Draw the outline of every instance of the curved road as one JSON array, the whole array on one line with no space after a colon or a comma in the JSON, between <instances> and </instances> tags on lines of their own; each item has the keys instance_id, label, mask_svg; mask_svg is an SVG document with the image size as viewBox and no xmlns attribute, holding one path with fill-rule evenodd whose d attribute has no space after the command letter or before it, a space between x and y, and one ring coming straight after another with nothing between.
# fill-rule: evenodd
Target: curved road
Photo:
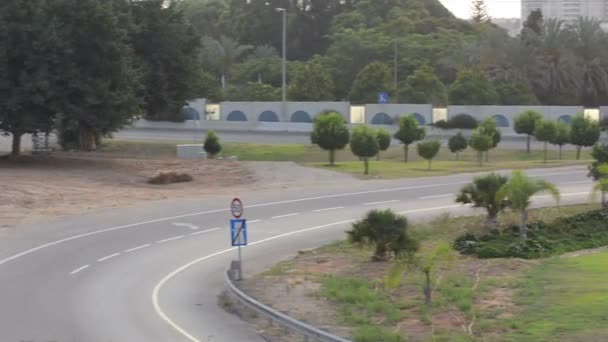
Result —
<instances>
[{"instance_id":1,"label":"curved road","mask_svg":"<svg viewBox=\"0 0 608 342\"><path fill-rule=\"evenodd\" d=\"M18 228L19 232L0 240L0 342L37 341L77 342L226 341L262 341L251 327L217 307L217 295L223 287L223 272L236 253L229 245L228 221L230 216L227 208L231 198L223 196L210 200L185 200L160 202ZM275 191L239 194L245 204L245 216L249 222L250 246L243 250L245 274L251 274L303 248L311 248L342 237L352 220L360 218L366 211L376 208L392 208L414 220L428 218L446 211L461 214L472 210L454 204L453 195L464 184L471 180L471 174L454 176L390 181L373 181L321 186L295 192ZM558 185L563 194L562 204L588 201L591 184L583 167L530 170L529 175L550 180ZM551 205L551 200L546 195L535 198L535 205Z\"/></svg>"}]
</instances>

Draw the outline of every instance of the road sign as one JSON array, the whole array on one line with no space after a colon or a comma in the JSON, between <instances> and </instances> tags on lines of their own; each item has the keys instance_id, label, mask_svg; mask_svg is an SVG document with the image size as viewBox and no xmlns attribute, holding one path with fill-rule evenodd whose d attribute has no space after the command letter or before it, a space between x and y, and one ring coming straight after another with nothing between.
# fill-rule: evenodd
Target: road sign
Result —
<instances>
[{"instance_id":1,"label":"road sign","mask_svg":"<svg viewBox=\"0 0 608 342\"><path fill-rule=\"evenodd\" d=\"M389 102L389 94L386 92L380 92L382 93L378 93L378 103L381 104L388 104Z\"/></svg>"},{"instance_id":2,"label":"road sign","mask_svg":"<svg viewBox=\"0 0 608 342\"><path fill-rule=\"evenodd\" d=\"M231 225L231 242L232 246L247 246L248 242L247 235L246 219L234 219L230 221Z\"/></svg>"},{"instance_id":3,"label":"road sign","mask_svg":"<svg viewBox=\"0 0 608 342\"><path fill-rule=\"evenodd\" d=\"M242 217L244 209L243 206L242 201L238 198L234 198L231 203L230 209L231 209L232 216L237 219L239 219Z\"/></svg>"}]
</instances>

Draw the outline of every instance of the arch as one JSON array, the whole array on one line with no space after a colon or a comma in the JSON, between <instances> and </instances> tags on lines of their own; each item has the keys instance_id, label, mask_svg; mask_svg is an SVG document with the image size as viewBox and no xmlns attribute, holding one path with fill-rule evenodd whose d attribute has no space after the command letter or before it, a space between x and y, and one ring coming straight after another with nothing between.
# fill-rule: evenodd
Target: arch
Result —
<instances>
[{"instance_id":1,"label":"arch","mask_svg":"<svg viewBox=\"0 0 608 342\"><path fill-rule=\"evenodd\" d=\"M183 116L185 120L200 120L200 115L198 111L194 108L190 106L186 106L181 109L181 113Z\"/></svg>"},{"instance_id":2,"label":"arch","mask_svg":"<svg viewBox=\"0 0 608 342\"><path fill-rule=\"evenodd\" d=\"M394 123L394 119L387 114L387 113L382 112L374 115L373 120L372 118L371 124L378 125L391 125Z\"/></svg>"},{"instance_id":3,"label":"arch","mask_svg":"<svg viewBox=\"0 0 608 342\"><path fill-rule=\"evenodd\" d=\"M227 116L226 121L248 121L246 115L241 111L236 110L234 111L233 111Z\"/></svg>"},{"instance_id":4,"label":"arch","mask_svg":"<svg viewBox=\"0 0 608 342\"><path fill-rule=\"evenodd\" d=\"M495 120L497 127L510 127L510 124L508 120L505 116L501 115L496 115L492 117Z\"/></svg>"},{"instance_id":5,"label":"arch","mask_svg":"<svg viewBox=\"0 0 608 342\"><path fill-rule=\"evenodd\" d=\"M299 110L299 111L294 112L291 117L291 122L302 123L311 123L312 121L311 117L307 112Z\"/></svg>"},{"instance_id":6,"label":"arch","mask_svg":"<svg viewBox=\"0 0 608 342\"><path fill-rule=\"evenodd\" d=\"M421 114L417 113L413 113L414 118L418 121L419 125L422 126L426 125L426 119Z\"/></svg>"},{"instance_id":7,"label":"arch","mask_svg":"<svg viewBox=\"0 0 608 342\"><path fill-rule=\"evenodd\" d=\"M559 121L563 122L569 125L571 124L571 116L569 115L563 115L559 117L558 120Z\"/></svg>"},{"instance_id":8,"label":"arch","mask_svg":"<svg viewBox=\"0 0 608 342\"><path fill-rule=\"evenodd\" d=\"M258 121L265 122L278 122L279 120L278 116L274 111L270 111L268 110L261 113L258 119Z\"/></svg>"}]
</instances>

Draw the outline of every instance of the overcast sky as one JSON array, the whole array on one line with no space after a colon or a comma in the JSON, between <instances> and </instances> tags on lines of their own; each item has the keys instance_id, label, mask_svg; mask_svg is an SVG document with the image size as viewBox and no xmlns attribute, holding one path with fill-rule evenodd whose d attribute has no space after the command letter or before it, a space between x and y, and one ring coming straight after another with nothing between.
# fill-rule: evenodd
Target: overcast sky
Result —
<instances>
[{"instance_id":1,"label":"overcast sky","mask_svg":"<svg viewBox=\"0 0 608 342\"><path fill-rule=\"evenodd\" d=\"M521 0L486 0L490 16L496 18L520 18L520 8ZM449 10L457 16L463 18L470 18L470 11L472 0L440 0Z\"/></svg>"}]
</instances>

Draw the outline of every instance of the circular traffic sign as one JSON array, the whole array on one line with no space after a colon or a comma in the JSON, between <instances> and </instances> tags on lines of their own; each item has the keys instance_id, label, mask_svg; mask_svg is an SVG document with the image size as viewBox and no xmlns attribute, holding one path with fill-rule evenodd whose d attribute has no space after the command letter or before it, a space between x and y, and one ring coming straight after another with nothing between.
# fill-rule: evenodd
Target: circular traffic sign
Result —
<instances>
[{"instance_id":1,"label":"circular traffic sign","mask_svg":"<svg viewBox=\"0 0 608 342\"><path fill-rule=\"evenodd\" d=\"M230 206L231 212L234 218L239 219L243 214L244 209L243 206L242 201L238 198L234 198L232 201Z\"/></svg>"}]
</instances>

